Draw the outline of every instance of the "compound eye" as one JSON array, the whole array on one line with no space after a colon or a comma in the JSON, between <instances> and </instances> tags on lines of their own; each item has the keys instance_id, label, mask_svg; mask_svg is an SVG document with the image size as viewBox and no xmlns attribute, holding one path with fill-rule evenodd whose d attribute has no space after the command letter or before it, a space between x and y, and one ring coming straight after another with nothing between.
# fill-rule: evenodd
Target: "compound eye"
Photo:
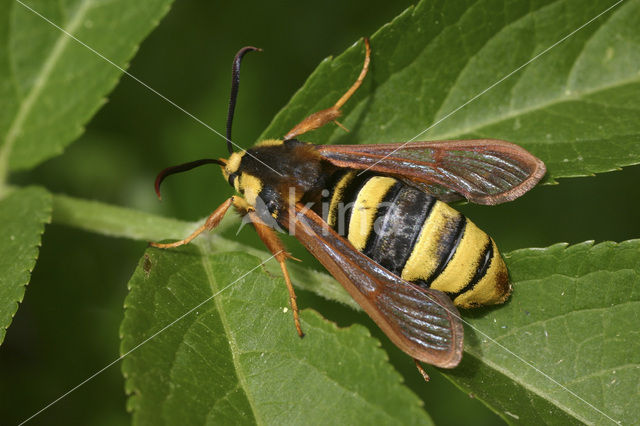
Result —
<instances>
[{"instance_id":1,"label":"compound eye","mask_svg":"<svg viewBox=\"0 0 640 426\"><path fill-rule=\"evenodd\" d=\"M229 173L228 180L229 184L233 187L235 186L235 181L237 177L237 173L231 173L230 175Z\"/></svg>"}]
</instances>

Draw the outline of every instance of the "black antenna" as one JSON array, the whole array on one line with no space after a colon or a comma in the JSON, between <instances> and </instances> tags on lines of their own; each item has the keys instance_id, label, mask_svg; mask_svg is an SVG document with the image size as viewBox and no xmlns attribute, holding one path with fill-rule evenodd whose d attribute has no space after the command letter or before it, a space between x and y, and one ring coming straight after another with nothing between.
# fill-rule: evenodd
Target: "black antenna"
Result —
<instances>
[{"instance_id":1,"label":"black antenna","mask_svg":"<svg viewBox=\"0 0 640 426\"><path fill-rule=\"evenodd\" d=\"M262 51L262 49L251 46L247 46L239 50L234 59L232 69L232 82L227 121L226 133L227 147L230 155L233 153L232 140L231 142L232 124L238 91L239 85L239 76L240 66L243 56L250 51Z\"/></svg>"},{"instance_id":2,"label":"black antenna","mask_svg":"<svg viewBox=\"0 0 640 426\"><path fill-rule=\"evenodd\" d=\"M162 199L160 191L160 186L164 179L170 175L187 171L205 164L217 164L221 166L225 165L225 161L214 159L202 159L166 168L159 173L156 178L155 183L155 190L157 195L160 200Z\"/></svg>"}]
</instances>

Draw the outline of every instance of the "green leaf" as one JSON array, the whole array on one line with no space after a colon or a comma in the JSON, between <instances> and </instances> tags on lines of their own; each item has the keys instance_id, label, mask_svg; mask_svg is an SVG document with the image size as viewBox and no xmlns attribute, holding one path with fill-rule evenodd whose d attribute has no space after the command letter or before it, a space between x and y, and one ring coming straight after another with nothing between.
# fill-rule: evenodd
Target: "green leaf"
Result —
<instances>
[{"instance_id":1,"label":"green leaf","mask_svg":"<svg viewBox=\"0 0 640 426\"><path fill-rule=\"evenodd\" d=\"M294 328L285 285L281 279L271 279L261 270L257 258L241 253L208 254L205 250L192 245L184 249L170 251L151 249L147 251L129 284L131 291L125 303L125 318L121 327L123 355L133 351L124 360L123 367L129 399L128 408L134 412L134 424L252 424L427 424L431 421L421 408L419 399L401 384L401 376L388 364L386 355L364 327L358 326L339 329L309 309L302 312L302 326L307 336L300 340Z\"/></svg>"},{"instance_id":2,"label":"green leaf","mask_svg":"<svg viewBox=\"0 0 640 426\"><path fill-rule=\"evenodd\" d=\"M609 242L596 245L590 242L570 246L558 244L546 249L526 249L513 252L505 256L515 288L510 302L497 308L462 312L469 325L465 330L465 355L460 366L448 374L452 381L487 402L509 422L517 418L524 424L575 423L610 424L613 420L632 425L640 416L640 407L637 403L637 385L640 380L640 344L638 338L638 326L640 319L640 239L617 244Z\"/></svg>"},{"instance_id":3,"label":"green leaf","mask_svg":"<svg viewBox=\"0 0 640 426\"><path fill-rule=\"evenodd\" d=\"M129 405L138 423L172 423L188 416L190 423L214 422L229 418L241 418L249 422L296 422L303 418L312 423L320 419L350 423L377 410L393 413L393 421L416 421L412 416L421 416L413 397L398 381L374 339L359 326L341 330L320 319L314 311L302 310L303 328L308 334L303 340L297 339L292 323L283 282L255 269L256 260L241 253L206 254L203 248L192 246L178 251L149 250L131 281L122 330L122 354L135 350L125 358L123 369L131 395ZM465 326L465 354L459 368L443 371L456 384L490 406L508 422L569 424L621 422L632 423L640 414L633 396L640 377L640 346L636 337L640 310L640 239L622 243L582 244L569 247L562 243L546 249L522 249L506 256L514 284L514 294L506 306L462 312ZM340 400L345 404L330 411L336 418L314 417ZM386 389L381 395L368 393L374 389Z\"/></svg>"},{"instance_id":4,"label":"green leaf","mask_svg":"<svg viewBox=\"0 0 640 426\"><path fill-rule=\"evenodd\" d=\"M151 214L95 201L89 201L54 193L53 200L53 223L73 226L88 231L114 237L121 237L146 241L157 241L165 239L179 240L190 234L201 225L204 220L198 223L191 223L161 217ZM339 284L328 274L293 263L288 266L297 287L311 291L327 299L337 301L357 309L358 305ZM233 239L224 238L220 235L224 229L233 226L239 226L239 216L232 214L227 215L214 232L202 234L195 243L205 246L210 251L228 251L235 250L245 252L265 260L271 256L266 251L242 244ZM272 262L265 265L266 270L276 274L280 274L280 267Z\"/></svg>"},{"instance_id":5,"label":"green leaf","mask_svg":"<svg viewBox=\"0 0 640 426\"><path fill-rule=\"evenodd\" d=\"M83 127L105 101L104 97L113 89L122 73L115 65L125 67L143 39L157 24L168 10L172 0L150 0L131 2L123 0L102 1L78 0L55 2L44 0L0 0L0 125L0 179L4 178L9 167L14 170L30 168L51 157L60 154L64 148L82 133Z\"/></svg>"},{"instance_id":6,"label":"green leaf","mask_svg":"<svg viewBox=\"0 0 640 426\"><path fill-rule=\"evenodd\" d=\"M622 2L592 22L588 22L617 2L610 0L586 2L578 0L519 2L488 0L444 2L422 1L379 30L371 39L372 51L371 69L362 87L344 107L342 123L352 131L347 134L335 125L304 135L301 139L322 143L372 143L446 139L497 138L517 143L542 159L547 164L549 181L561 177L583 176L608 171L640 162L640 15L640 1ZM324 60L291 101L275 118L262 137L281 137L306 115L332 105L353 82L362 65L363 48L360 42L335 59Z\"/></svg>"},{"instance_id":7,"label":"green leaf","mask_svg":"<svg viewBox=\"0 0 640 426\"><path fill-rule=\"evenodd\" d=\"M51 195L42 188L31 187L14 191L0 201L0 262L0 344L4 339L5 334L22 299L37 258L42 235L44 231L44 225L51 220Z\"/></svg>"}]
</instances>

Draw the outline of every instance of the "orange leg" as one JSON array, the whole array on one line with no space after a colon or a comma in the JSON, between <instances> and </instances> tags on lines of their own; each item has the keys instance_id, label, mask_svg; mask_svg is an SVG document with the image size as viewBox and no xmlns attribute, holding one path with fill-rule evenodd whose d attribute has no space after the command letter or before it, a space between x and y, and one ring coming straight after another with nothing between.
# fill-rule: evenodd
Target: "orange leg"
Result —
<instances>
[{"instance_id":1,"label":"orange leg","mask_svg":"<svg viewBox=\"0 0 640 426\"><path fill-rule=\"evenodd\" d=\"M331 107L327 109L319 111L307 117L284 136L285 140L294 138L305 133L323 126L329 122L333 121L341 127L346 130L346 128L336 121L341 115L340 109L361 85L368 71L370 59L370 46L368 38L364 39L366 51L363 67L360 74L355 82L345 94Z\"/></svg>"},{"instance_id":2,"label":"orange leg","mask_svg":"<svg viewBox=\"0 0 640 426\"><path fill-rule=\"evenodd\" d=\"M422 376L426 382L430 381L430 377L429 376L422 366L419 360L418 360L414 358L414 361L417 368L419 372Z\"/></svg>"},{"instance_id":3,"label":"orange leg","mask_svg":"<svg viewBox=\"0 0 640 426\"><path fill-rule=\"evenodd\" d=\"M234 197L232 196L220 205L207 219L204 224L185 239L172 243L150 243L151 246L159 248L171 248L181 246L190 242L204 231L214 229L220 222L232 204L234 204Z\"/></svg>"},{"instance_id":4,"label":"orange leg","mask_svg":"<svg viewBox=\"0 0 640 426\"><path fill-rule=\"evenodd\" d=\"M298 307L296 301L296 295L292 285L291 280L285 262L287 258L293 258L288 252L272 228L265 225L255 212L250 210L248 214L260 238L274 256L279 263L289 292L290 302L293 313L294 323L299 336L302 338L304 335L301 328Z\"/></svg>"},{"instance_id":5,"label":"orange leg","mask_svg":"<svg viewBox=\"0 0 640 426\"><path fill-rule=\"evenodd\" d=\"M299 312L296 301L296 297L285 262L287 258L295 259L286 250L284 246L273 230L263 223L255 212L246 203L243 199L232 196L216 209L207 219L204 224L185 239L172 243L150 243L151 246L159 248L172 248L187 244L203 232L207 230L212 230L218 225L232 204L242 212L248 214L259 236L263 242L271 252L279 263L289 292L291 307L293 312L294 322L298 333L300 337L305 337L300 325Z\"/></svg>"}]
</instances>

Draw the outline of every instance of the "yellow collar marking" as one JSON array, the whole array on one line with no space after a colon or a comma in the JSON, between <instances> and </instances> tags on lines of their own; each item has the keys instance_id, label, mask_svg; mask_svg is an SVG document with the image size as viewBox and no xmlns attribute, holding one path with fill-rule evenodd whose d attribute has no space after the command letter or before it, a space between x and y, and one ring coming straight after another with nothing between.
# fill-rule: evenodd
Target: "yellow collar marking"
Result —
<instances>
[{"instance_id":1,"label":"yellow collar marking","mask_svg":"<svg viewBox=\"0 0 640 426\"><path fill-rule=\"evenodd\" d=\"M225 178L227 178L231 174L236 172L239 168L242 158L246 153L246 151L241 151L239 152L235 152L231 154L225 167L224 166Z\"/></svg>"},{"instance_id":2,"label":"yellow collar marking","mask_svg":"<svg viewBox=\"0 0 640 426\"><path fill-rule=\"evenodd\" d=\"M258 178L254 176L247 173L243 172L240 176L236 181L239 181L239 188L243 190L243 194L245 199L250 206L255 207L257 198L262 189L263 185L262 181Z\"/></svg>"},{"instance_id":3,"label":"yellow collar marking","mask_svg":"<svg viewBox=\"0 0 640 426\"><path fill-rule=\"evenodd\" d=\"M257 147L268 146L274 146L281 145L285 142L283 140L273 139L267 139L257 143L255 146Z\"/></svg>"}]
</instances>

